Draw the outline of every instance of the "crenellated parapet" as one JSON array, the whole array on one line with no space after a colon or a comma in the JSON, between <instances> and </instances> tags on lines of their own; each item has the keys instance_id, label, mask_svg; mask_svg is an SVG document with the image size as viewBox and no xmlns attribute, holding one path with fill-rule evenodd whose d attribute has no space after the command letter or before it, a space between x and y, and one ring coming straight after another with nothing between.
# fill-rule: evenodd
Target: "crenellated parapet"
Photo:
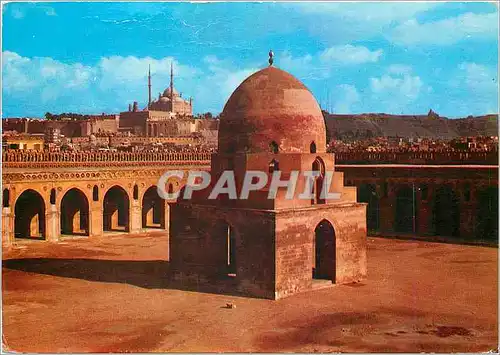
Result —
<instances>
[{"instance_id":1,"label":"crenellated parapet","mask_svg":"<svg viewBox=\"0 0 500 355\"><path fill-rule=\"evenodd\" d=\"M2 163L4 168L37 168L84 167L142 166L169 165L183 164L194 165L206 165L210 163L211 153L207 152L70 152L8 151L2 153Z\"/></svg>"},{"instance_id":2,"label":"crenellated parapet","mask_svg":"<svg viewBox=\"0 0 500 355\"><path fill-rule=\"evenodd\" d=\"M498 165L498 152L494 151L416 151L393 152L389 151L381 152L351 151L349 152L339 152L335 153L336 162L340 164L422 164L436 165L453 164L473 164Z\"/></svg>"}]
</instances>

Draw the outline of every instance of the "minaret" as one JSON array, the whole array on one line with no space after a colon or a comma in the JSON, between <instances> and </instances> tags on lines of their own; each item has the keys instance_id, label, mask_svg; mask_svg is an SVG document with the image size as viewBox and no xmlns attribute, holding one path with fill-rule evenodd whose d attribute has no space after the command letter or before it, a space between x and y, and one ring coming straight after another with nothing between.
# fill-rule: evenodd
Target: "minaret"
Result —
<instances>
[{"instance_id":1,"label":"minaret","mask_svg":"<svg viewBox=\"0 0 500 355\"><path fill-rule=\"evenodd\" d=\"M171 69L170 80L171 78L170 85L170 91L171 109L172 114L174 111L174 96L173 75L173 62L171 62Z\"/></svg>"},{"instance_id":2,"label":"minaret","mask_svg":"<svg viewBox=\"0 0 500 355\"><path fill-rule=\"evenodd\" d=\"M151 75L150 66L149 64L148 81L148 109L150 108L152 99L151 92Z\"/></svg>"}]
</instances>

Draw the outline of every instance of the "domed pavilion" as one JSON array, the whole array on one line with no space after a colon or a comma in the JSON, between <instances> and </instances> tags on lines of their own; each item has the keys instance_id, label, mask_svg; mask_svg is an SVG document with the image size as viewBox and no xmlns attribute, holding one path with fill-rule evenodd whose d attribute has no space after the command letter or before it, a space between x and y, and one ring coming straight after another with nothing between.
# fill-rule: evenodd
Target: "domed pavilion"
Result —
<instances>
[{"instance_id":1,"label":"domed pavilion","mask_svg":"<svg viewBox=\"0 0 500 355\"><path fill-rule=\"evenodd\" d=\"M321 110L315 98L305 85L290 74L271 65L247 77L230 96L221 115L218 139L218 153L213 155L211 166L211 185L200 191L195 191L192 198L187 200L180 197L170 210L170 281L179 287L225 293L233 293L262 298L277 299L314 288L361 281L366 275L366 204L356 202L356 187L344 187L343 173L335 171L334 154L326 152L326 129ZM214 186L224 172L234 174L237 194L240 198L245 175L249 171L265 172L269 177L266 185L259 190L251 191L246 199L230 199L227 194L221 194L215 199L208 198ZM293 195L287 195L287 185L278 187L273 198L268 198L273 174L280 172L282 181L289 180L294 173L315 172L315 180L298 177ZM324 185L329 195L321 194ZM309 194L307 198L301 197L305 192Z\"/></svg>"}]
</instances>

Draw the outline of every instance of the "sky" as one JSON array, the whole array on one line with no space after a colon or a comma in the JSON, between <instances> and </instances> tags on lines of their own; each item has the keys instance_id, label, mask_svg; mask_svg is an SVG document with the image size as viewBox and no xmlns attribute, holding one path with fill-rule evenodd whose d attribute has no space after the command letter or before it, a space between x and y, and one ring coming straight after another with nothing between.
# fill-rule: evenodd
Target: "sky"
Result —
<instances>
[{"instance_id":1,"label":"sky","mask_svg":"<svg viewBox=\"0 0 500 355\"><path fill-rule=\"evenodd\" d=\"M99 2L35 3L10 2L2 6L2 117L41 117L46 113L72 112L85 114L116 113L127 110L129 102L138 101L141 108L147 105L147 70L151 64L153 98L170 85L170 65L173 61L175 74L174 85L184 98L193 97L194 113L220 113L233 90L250 74L267 66L268 53L271 48L275 55L274 65L293 74L311 90L323 109L339 114L377 112L396 114L425 114L431 109L442 116L457 117L498 113L498 8L495 3L430 2L286 3L223 3Z\"/></svg>"}]
</instances>

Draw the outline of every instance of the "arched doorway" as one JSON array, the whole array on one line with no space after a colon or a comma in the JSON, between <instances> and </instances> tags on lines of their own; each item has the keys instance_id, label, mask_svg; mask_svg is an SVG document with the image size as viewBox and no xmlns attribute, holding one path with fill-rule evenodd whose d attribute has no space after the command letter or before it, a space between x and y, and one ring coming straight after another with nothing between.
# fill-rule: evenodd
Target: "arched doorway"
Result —
<instances>
[{"instance_id":1,"label":"arched doorway","mask_svg":"<svg viewBox=\"0 0 500 355\"><path fill-rule=\"evenodd\" d=\"M324 163L321 158L317 157L312 165L312 171L319 173L319 176L315 179L313 187L313 197L311 201L312 204L324 204L325 202L324 198L322 198L321 193L323 188L323 184L325 175L325 167Z\"/></svg>"},{"instance_id":2,"label":"arched doorway","mask_svg":"<svg viewBox=\"0 0 500 355\"><path fill-rule=\"evenodd\" d=\"M403 233L416 233L417 217L417 211L415 199L415 192L413 188L409 186L403 186L398 189L396 194L395 217L395 231Z\"/></svg>"},{"instance_id":3,"label":"arched doorway","mask_svg":"<svg viewBox=\"0 0 500 355\"><path fill-rule=\"evenodd\" d=\"M66 192L61 201L61 213L60 218L61 230L61 234L70 235L76 235L89 236L89 206L88 199L82 191L76 188L73 188Z\"/></svg>"},{"instance_id":4,"label":"arched doorway","mask_svg":"<svg viewBox=\"0 0 500 355\"><path fill-rule=\"evenodd\" d=\"M315 234L313 240L313 254L312 275L313 279L323 279L330 280L335 283L336 279L336 239L333 225L328 220L322 220L315 229Z\"/></svg>"},{"instance_id":5,"label":"arched doorway","mask_svg":"<svg viewBox=\"0 0 500 355\"><path fill-rule=\"evenodd\" d=\"M368 203L367 210L367 229L370 231L375 231L379 230L380 218L379 199L376 190L376 186L373 184L360 184L358 191L358 202L363 202Z\"/></svg>"},{"instance_id":6,"label":"arched doorway","mask_svg":"<svg viewBox=\"0 0 500 355\"><path fill-rule=\"evenodd\" d=\"M165 228L165 200L161 198L158 194L156 186L150 186L144 194L142 204L142 228Z\"/></svg>"},{"instance_id":7,"label":"arched doorway","mask_svg":"<svg viewBox=\"0 0 500 355\"><path fill-rule=\"evenodd\" d=\"M498 239L498 220L499 216L498 205L498 187L491 186L478 192L478 202L476 224L476 235L478 239L497 241Z\"/></svg>"},{"instance_id":8,"label":"arched doorway","mask_svg":"<svg viewBox=\"0 0 500 355\"><path fill-rule=\"evenodd\" d=\"M451 186L445 185L437 189L435 196L433 215L433 222L435 233L435 235L442 236L451 236L455 237L459 236L460 222L459 199Z\"/></svg>"},{"instance_id":9,"label":"arched doorway","mask_svg":"<svg viewBox=\"0 0 500 355\"><path fill-rule=\"evenodd\" d=\"M105 193L103 204L103 231L116 231L129 232L129 198L127 192L122 188L118 186L114 186Z\"/></svg>"},{"instance_id":10,"label":"arched doorway","mask_svg":"<svg viewBox=\"0 0 500 355\"><path fill-rule=\"evenodd\" d=\"M15 204L15 211L14 234L15 238L24 238L45 239L45 203L42 196L36 191L30 189L25 191L20 195Z\"/></svg>"}]
</instances>

